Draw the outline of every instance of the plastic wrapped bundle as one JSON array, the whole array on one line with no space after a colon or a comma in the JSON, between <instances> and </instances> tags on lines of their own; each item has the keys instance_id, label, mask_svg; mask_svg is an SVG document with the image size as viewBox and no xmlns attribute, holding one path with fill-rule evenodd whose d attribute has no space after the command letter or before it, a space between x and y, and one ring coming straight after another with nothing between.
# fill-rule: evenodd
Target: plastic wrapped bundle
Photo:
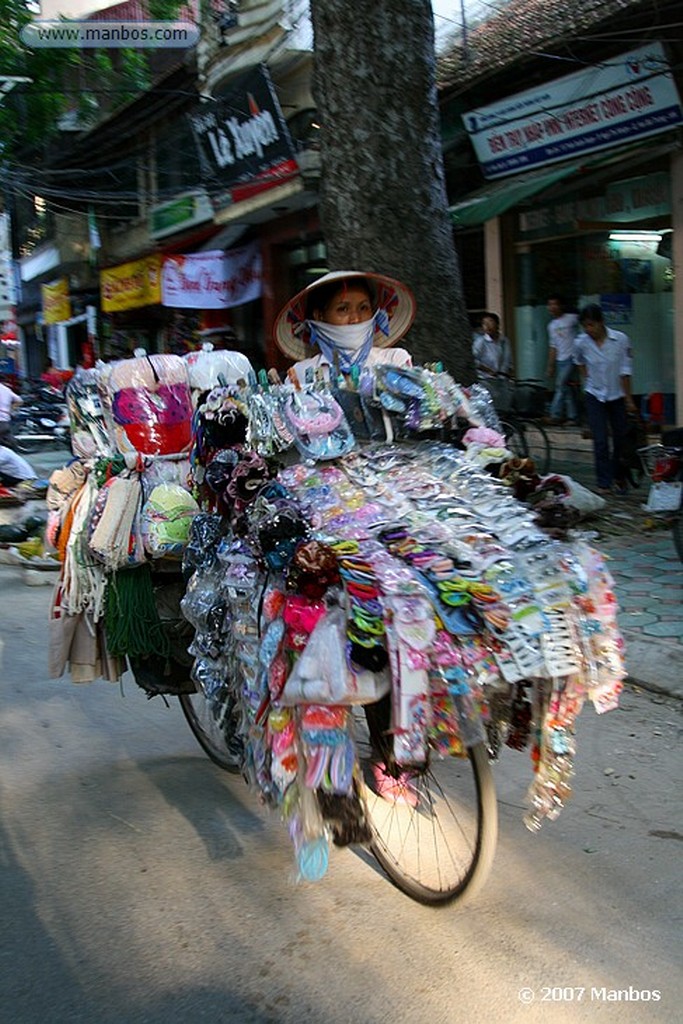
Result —
<instances>
[{"instance_id":1,"label":"plastic wrapped bundle","mask_svg":"<svg viewBox=\"0 0 683 1024\"><path fill-rule=\"evenodd\" d=\"M181 557L188 544L192 520L199 511L199 507L190 493L179 485L162 483L153 488L142 510L142 535L145 549L152 558L167 557Z\"/></svg>"},{"instance_id":2,"label":"plastic wrapped bundle","mask_svg":"<svg viewBox=\"0 0 683 1024\"><path fill-rule=\"evenodd\" d=\"M240 380L248 381L250 373L253 377L253 370L248 358L238 351L215 351L211 343L205 343L200 350L189 353L184 357L188 369L190 386L193 392L204 392L210 390L219 385L235 384Z\"/></svg>"},{"instance_id":3,"label":"plastic wrapped bundle","mask_svg":"<svg viewBox=\"0 0 683 1024\"><path fill-rule=\"evenodd\" d=\"M113 439L107 427L99 391L99 371L95 369L77 371L65 389L65 395L69 413L72 451L75 456L82 458L88 458L98 455L110 455L114 453Z\"/></svg>"},{"instance_id":4,"label":"plastic wrapped bundle","mask_svg":"<svg viewBox=\"0 0 683 1024\"><path fill-rule=\"evenodd\" d=\"M145 455L172 456L188 451L191 443L191 426L192 408L187 367L182 358L174 355L137 355L142 350L136 350L136 358L119 361L112 367L108 380L116 443L120 453L138 452Z\"/></svg>"}]
</instances>

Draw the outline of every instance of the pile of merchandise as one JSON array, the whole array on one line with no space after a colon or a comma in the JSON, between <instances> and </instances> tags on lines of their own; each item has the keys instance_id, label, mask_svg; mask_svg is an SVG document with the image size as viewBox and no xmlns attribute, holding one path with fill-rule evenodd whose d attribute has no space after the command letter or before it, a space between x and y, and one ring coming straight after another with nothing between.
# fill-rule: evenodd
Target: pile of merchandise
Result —
<instances>
[{"instance_id":1,"label":"pile of merchandise","mask_svg":"<svg viewBox=\"0 0 683 1024\"><path fill-rule=\"evenodd\" d=\"M48 513L47 537L63 564L50 614L50 674L59 678L68 667L73 681L89 681L102 677L116 682L129 664L139 685L149 694L195 692L187 674L192 660L186 651L193 632L178 611L184 588L180 562L187 543L191 522L200 509L191 493L189 453L192 441L192 419L196 397L220 379L232 379L243 370L230 353L213 352L208 348L185 358L136 352L136 357L75 374L66 391L75 460L51 476L47 497Z\"/></svg>"},{"instance_id":2,"label":"pile of merchandise","mask_svg":"<svg viewBox=\"0 0 683 1024\"><path fill-rule=\"evenodd\" d=\"M181 692L189 685L220 711L230 751L246 778L287 821L301 878L314 879L325 873L329 845L368 840L356 739L357 706L380 718L376 755L396 769L417 769L433 756L465 756L469 746L485 740L494 754L502 744L530 753L533 769L526 824L533 829L559 813L571 789L575 719L588 699L600 713L616 706L625 672L612 583L600 552L563 531L546 531L505 482L510 459L488 392L477 386L465 391L438 367L402 369L381 365L333 391L316 379L301 387L272 373L237 381L216 373L216 387L191 389L187 368L178 357L152 356L117 364L95 381L103 423L88 431L97 450L54 475L49 499L65 564L52 622L82 618L99 645L83 674L79 643L69 654L72 678L119 677L125 655L137 677L153 676L148 692ZM160 565L173 559L187 651L169 649L178 613L156 578ZM116 452L101 448L115 438Z\"/></svg>"}]
</instances>

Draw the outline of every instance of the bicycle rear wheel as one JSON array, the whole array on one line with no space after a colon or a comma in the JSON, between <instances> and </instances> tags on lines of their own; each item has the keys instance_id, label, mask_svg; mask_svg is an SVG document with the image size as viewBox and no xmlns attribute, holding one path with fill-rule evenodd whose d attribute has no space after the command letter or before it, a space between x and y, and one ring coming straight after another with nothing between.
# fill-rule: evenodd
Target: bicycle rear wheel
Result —
<instances>
[{"instance_id":1,"label":"bicycle rear wheel","mask_svg":"<svg viewBox=\"0 0 683 1024\"><path fill-rule=\"evenodd\" d=\"M534 460L538 473L542 476L548 473L550 465L551 448L549 439L545 430L541 424L533 420L524 420L522 427L528 457Z\"/></svg>"},{"instance_id":2,"label":"bicycle rear wheel","mask_svg":"<svg viewBox=\"0 0 683 1024\"><path fill-rule=\"evenodd\" d=\"M525 436L521 425L516 420L510 419L501 420L501 427L506 441L506 445L509 451L515 456L522 458L528 457L528 451Z\"/></svg>"},{"instance_id":3,"label":"bicycle rear wheel","mask_svg":"<svg viewBox=\"0 0 683 1024\"><path fill-rule=\"evenodd\" d=\"M417 806L393 802L379 796L372 787L371 772L373 757L368 746L359 740L359 754L365 782L364 794L367 816L373 835L370 849L393 883L411 898L428 905L445 904L470 898L481 889L491 869L497 840L497 806L493 778L485 745L481 743L470 749L467 757L440 757L431 751L427 765L411 775L411 784L417 795Z\"/></svg>"},{"instance_id":4,"label":"bicycle rear wheel","mask_svg":"<svg viewBox=\"0 0 683 1024\"><path fill-rule=\"evenodd\" d=\"M234 702L226 691L215 699L209 700L202 691L191 694L183 694L178 697L183 712L190 728L201 747L211 760L224 770L237 774L241 771L242 755L242 745L235 735Z\"/></svg>"}]
</instances>

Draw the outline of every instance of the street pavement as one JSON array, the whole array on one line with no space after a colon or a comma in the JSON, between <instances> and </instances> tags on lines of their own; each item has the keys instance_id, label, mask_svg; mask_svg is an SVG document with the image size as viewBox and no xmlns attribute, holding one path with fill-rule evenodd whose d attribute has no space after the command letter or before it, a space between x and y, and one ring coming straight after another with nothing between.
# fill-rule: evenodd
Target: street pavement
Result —
<instances>
[{"instance_id":1,"label":"street pavement","mask_svg":"<svg viewBox=\"0 0 683 1024\"><path fill-rule=\"evenodd\" d=\"M574 793L559 817L532 834L522 824L533 767L528 753L504 748L495 772L500 834L493 871L482 891L470 903L437 910L421 906L394 889L364 848L333 849L328 876L316 884L295 884L291 843L278 813L269 813L239 777L221 771L200 751L176 701L148 700L127 673L119 685L46 679L48 587L25 586L19 566L0 565L0 632L6 644L0 682L0 859L3 881L0 920L0 1021L16 1024L449 1024L461 1021L534 1024L668 1024L680 1018L683 990L680 962L680 795L671 781L680 773L681 703L671 698L626 686L618 708L600 716L588 705L578 719Z\"/></svg>"}]
</instances>

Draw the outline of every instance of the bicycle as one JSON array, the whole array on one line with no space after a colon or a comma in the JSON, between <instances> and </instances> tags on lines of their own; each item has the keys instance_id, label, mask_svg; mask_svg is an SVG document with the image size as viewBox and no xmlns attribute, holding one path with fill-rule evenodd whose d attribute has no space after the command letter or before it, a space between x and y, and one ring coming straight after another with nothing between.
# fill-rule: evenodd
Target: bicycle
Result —
<instances>
[{"instance_id":1,"label":"bicycle","mask_svg":"<svg viewBox=\"0 0 683 1024\"><path fill-rule=\"evenodd\" d=\"M441 905L471 898L481 889L490 872L497 842L498 816L495 788L486 744L481 742L471 747L463 757L440 757L430 750L426 764L412 772L412 785L417 795L417 806L387 801L374 792L370 781L372 764L377 758L372 752L364 716L359 712L353 718L362 777L357 782L372 836L369 849L392 882L405 894L425 905ZM228 685L211 700L199 692L178 697L181 707L193 734L209 758L222 769L235 774L240 772L241 745L236 736L235 702Z\"/></svg>"},{"instance_id":2,"label":"bicycle","mask_svg":"<svg viewBox=\"0 0 683 1024\"><path fill-rule=\"evenodd\" d=\"M543 382L531 379L527 380L518 380L502 375L497 378L489 379L483 382L491 394L494 406L499 417L508 448L515 455L521 458L532 458L538 472L541 476L548 474L551 460L551 445L546 431L540 422L544 414L545 396L545 386Z\"/></svg>"}]
</instances>

